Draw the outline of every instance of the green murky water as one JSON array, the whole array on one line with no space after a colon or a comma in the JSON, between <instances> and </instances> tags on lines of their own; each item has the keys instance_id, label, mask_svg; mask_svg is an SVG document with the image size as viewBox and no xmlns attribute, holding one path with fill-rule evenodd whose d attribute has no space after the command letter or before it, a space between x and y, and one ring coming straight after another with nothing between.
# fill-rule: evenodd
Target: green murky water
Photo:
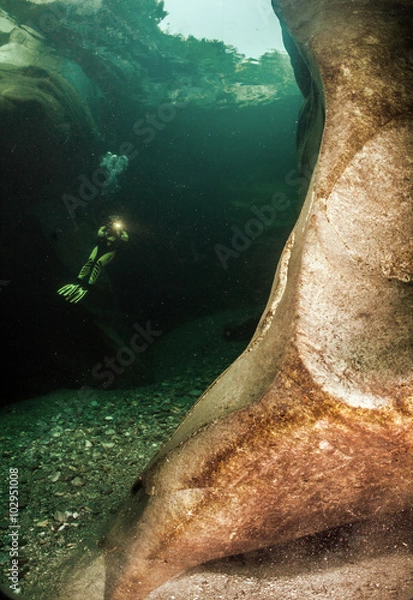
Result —
<instances>
[{"instance_id":1,"label":"green murky water","mask_svg":"<svg viewBox=\"0 0 413 600\"><path fill-rule=\"evenodd\" d=\"M2 112L3 144L1 155L2 238L1 291L3 358L3 400L0 429L3 488L6 492L9 469L19 469L19 588L25 598L43 598L61 564L85 539L94 539L158 447L166 440L198 396L245 348L266 301L281 251L299 212L301 202L295 138L301 99L287 55L271 52L255 61L220 43L166 36L158 27L163 9L150 0L140 0L138 12L134 2L106 2L98 14L62 5L33 6L28 10L25 2L2 2L0 78L2 96L11 82L21 89ZM97 231L112 214L119 215L130 238L79 304L66 303L55 291L63 285L73 282L96 242ZM13 59L9 44L11 33L31 48L40 40L58 61L50 71L50 62L8 68ZM7 584L10 565L9 496L1 495L2 578ZM105 167L104 159L112 156L126 160ZM27 81L37 91L31 98Z\"/></svg>"}]
</instances>

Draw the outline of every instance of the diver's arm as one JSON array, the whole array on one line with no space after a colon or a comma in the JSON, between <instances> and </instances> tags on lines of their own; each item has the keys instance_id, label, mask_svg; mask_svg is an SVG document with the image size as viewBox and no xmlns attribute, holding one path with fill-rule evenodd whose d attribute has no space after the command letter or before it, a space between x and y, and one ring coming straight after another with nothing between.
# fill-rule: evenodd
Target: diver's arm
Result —
<instances>
[{"instance_id":1,"label":"diver's arm","mask_svg":"<svg viewBox=\"0 0 413 600\"><path fill-rule=\"evenodd\" d=\"M108 230L107 226L103 226L99 228L98 233L98 238L104 238L108 236Z\"/></svg>"}]
</instances>

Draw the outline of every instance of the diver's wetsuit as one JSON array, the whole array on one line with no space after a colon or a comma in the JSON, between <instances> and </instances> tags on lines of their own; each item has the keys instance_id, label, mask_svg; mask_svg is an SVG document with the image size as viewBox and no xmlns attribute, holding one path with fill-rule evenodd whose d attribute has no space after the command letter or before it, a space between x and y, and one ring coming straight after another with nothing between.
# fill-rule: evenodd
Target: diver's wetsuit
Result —
<instances>
[{"instance_id":1,"label":"diver's wetsuit","mask_svg":"<svg viewBox=\"0 0 413 600\"><path fill-rule=\"evenodd\" d=\"M87 262L86 263L79 272L78 279L85 280L88 276L88 284L93 285L99 276L103 267L112 261L118 248L124 243L128 241L128 234L122 229L115 233L107 226L102 226L98 232L98 239L97 244L92 251Z\"/></svg>"},{"instance_id":2,"label":"diver's wetsuit","mask_svg":"<svg viewBox=\"0 0 413 600\"><path fill-rule=\"evenodd\" d=\"M103 267L113 260L118 248L129 239L128 234L122 228L120 223L112 222L112 224L101 227L98 231L98 240L87 261L80 271L78 277L78 283L66 284L58 290L58 294L64 297L64 299L71 303L77 303L88 293L88 287L93 285L98 278ZM83 282L87 279L87 285Z\"/></svg>"}]
</instances>

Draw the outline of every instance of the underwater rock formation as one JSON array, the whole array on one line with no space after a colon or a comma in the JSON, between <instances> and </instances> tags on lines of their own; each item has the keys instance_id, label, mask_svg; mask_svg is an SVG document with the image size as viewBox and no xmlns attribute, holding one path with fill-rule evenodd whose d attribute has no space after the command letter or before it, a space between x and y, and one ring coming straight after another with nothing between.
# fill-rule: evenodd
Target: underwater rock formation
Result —
<instances>
[{"instance_id":1,"label":"underwater rock formation","mask_svg":"<svg viewBox=\"0 0 413 600\"><path fill-rule=\"evenodd\" d=\"M260 61L242 61L236 50L226 48L223 42L189 41L164 34L157 26L167 13L156 0L2 0L0 11L0 111L3 146L0 155L0 195L4 210L4 227L3 280L22 281L31 294L23 311L22 296L16 285L2 297L3 309L6 302L9 337L4 343L14 345L16 327L31 344L16 344L25 348L24 368L21 355L18 368L10 352L8 398L29 397L58 386L77 388L80 384L102 385L90 372L102 359L127 346L133 321L153 319L167 331L195 315L201 299L203 312L238 307L240 272L248 270L247 261L231 261L231 277L218 268L212 244L226 241L228 230L220 211L231 210L230 221L245 223L252 202L265 203L274 192L274 182L296 166L293 137L295 109L301 102L287 56L271 52ZM90 327L86 328L55 300L55 291L76 275L89 254L101 221L118 212L127 220L132 242L121 259L112 264L81 308ZM119 156L127 154L134 165L119 181L121 187L103 184L101 160L109 151ZM272 276L271 261L253 270L249 295L245 291L242 302L264 304ZM287 212L262 234L259 245L275 235L279 241L274 251L278 256L291 227ZM273 155L282 147L276 170L271 170L272 155L265 153L271 139L269 121L288 111L288 123L279 124L278 144L271 145ZM142 383L142 368L136 363L116 378L116 387ZM13 370L31 372L37 388L22 383L15 391ZM52 354L54 381L40 381L37 375ZM58 330L66 318L71 319L72 348ZM253 173L248 181L239 174L245 159ZM203 181L209 168L217 176L212 183ZM36 244L27 257L27 239L34 237ZM192 208L200 201L208 219ZM264 251L253 243L248 256ZM232 207L234 198L245 204L238 211ZM49 323L52 332L46 336L42 323ZM292 203L297 202L296 187L291 189ZM229 292L219 293L224 279ZM24 281L28 272L34 281ZM165 279L164 268L172 274ZM188 153L188 142L195 150Z\"/></svg>"},{"instance_id":2,"label":"underwater rock formation","mask_svg":"<svg viewBox=\"0 0 413 600\"><path fill-rule=\"evenodd\" d=\"M237 361L212 384L149 466L117 518L104 543L105 568L101 557L82 574L77 587L89 590L90 599L103 594L102 577L106 578L104 597L108 600L139 600L174 575L202 562L283 542L351 522L381 516L411 507L413 500L413 420L413 262L411 192L413 145L413 64L408 0L397 2L309 0L274 0L274 10L290 31L311 72L320 99L324 97L326 120L321 148L302 213L284 251L267 306L250 345ZM78 598L72 587L67 597Z\"/></svg>"},{"instance_id":3,"label":"underwater rock formation","mask_svg":"<svg viewBox=\"0 0 413 600\"><path fill-rule=\"evenodd\" d=\"M67 59L59 56L48 46L45 38L39 33L26 26L22 27L11 17L2 11L0 17L0 112L3 133L7 142L6 150L2 154L2 162L16 152L20 154L20 148L37 142L37 151L41 152L40 139L49 146L49 161L53 158L51 149L66 144L70 145L74 138L78 144L80 138L87 140L92 136L95 140L100 136L92 113L92 109L76 83L81 81L84 87L93 86L79 66ZM6 152L9 148L14 149L13 153Z\"/></svg>"}]
</instances>

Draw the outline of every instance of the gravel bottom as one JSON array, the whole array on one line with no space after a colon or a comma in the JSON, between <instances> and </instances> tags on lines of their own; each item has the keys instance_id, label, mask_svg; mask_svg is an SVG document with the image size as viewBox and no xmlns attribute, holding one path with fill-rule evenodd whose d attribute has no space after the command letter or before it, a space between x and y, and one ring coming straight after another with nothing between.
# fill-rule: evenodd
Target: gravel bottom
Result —
<instances>
[{"instance_id":1,"label":"gravel bottom","mask_svg":"<svg viewBox=\"0 0 413 600\"><path fill-rule=\"evenodd\" d=\"M206 388L239 353L233 345L225 356L222 352L218 358L205 354L186 366L184 372L153 385L131 390L99 391L83 396L72 390L64 390L3 408L0 423L0 447L2 455L2 491L8 489L9 468L18 469L19 499L19 586L21 597L27 600L44 600L58 597L60 576L72 562L97 551L97 542L106 526L151 458L169 437L195 401ZM273 548L202 565L172 580L150 594L148 600L302 600L413 600L413 515L405 513L381 523L357 524ZM10 550L9 494L1 493L0 543L2 548L0 558L1 580L9 588ZM87 600L103 600L102 576L98 575L97 593ZM70 600L85 599L81 584L79 597L72 589Z\"/></svg>"},{"instance_id":2,"label":"gravel bottom","mask_svg":"<svg viewBox=\"0 0 413 600\"><path fill-rule=\"evenodd\" d=\"M194 402L223 369L226 365L203 364L201 377L190 366L187 372L160 383L132 390L105 391L93 390L93 394L80 395L74 390L62 390L3 408L0 426L0 446L2 454L2 487L6 492L10 468L18 470L19 514L19 583L21 596L27 600L44 600L44 589L52 590L61 567L74 551L89 543L96 543L103 529L151 458L170 436ZM8 495L1 494L0 543L3 551L0 557L1 581L8 587L8 570L11 566L9 500Z\"/></svg>"}]
</instances>

